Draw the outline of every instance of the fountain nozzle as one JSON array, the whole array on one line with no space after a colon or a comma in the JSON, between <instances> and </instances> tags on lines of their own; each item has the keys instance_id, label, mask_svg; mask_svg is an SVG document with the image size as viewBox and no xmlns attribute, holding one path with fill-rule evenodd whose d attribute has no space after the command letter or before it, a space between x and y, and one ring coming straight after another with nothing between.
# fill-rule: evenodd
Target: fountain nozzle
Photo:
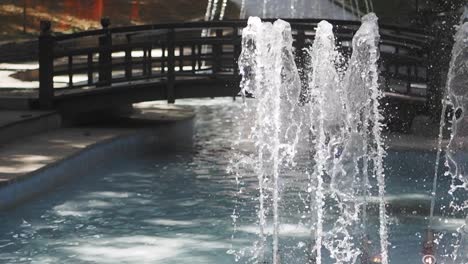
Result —
<instances>
[{"instance_id":1,"label":"fountain nozzle","mask_svg":"<svg viewBox=\"0 0 468 264\"><path fill-rule=\"evenodd\" d=\"M380 254L373 256L369 261L370 264L373 264L382 263L382 259L380 255Z\"/></svg>"},{"instance_id":2,"label":"fountain nozzle","mask_svg":"<svg viewBox=\"0 0 468 264\"><path fill-rule=\"evenodd\" d=\"M366 234L362 239L361 244L361 264L375 264L382 263L382 259L380 254L376 254L372 256L370 254L372 241L370 241Z\"/></svg>"},{"instance_id":3,"label":"fountain nozzle","mask_svg":"<svg viewBox=\"0 0 468 264\"><path fill-rule=\"evenodd\" d=\"M434 240L434 232L431 228L426 231L426 235L425 240L423 244L423 249L422 251L423 255L434 255L436 250L436 246Z\"/></svg>"}]
</instances>

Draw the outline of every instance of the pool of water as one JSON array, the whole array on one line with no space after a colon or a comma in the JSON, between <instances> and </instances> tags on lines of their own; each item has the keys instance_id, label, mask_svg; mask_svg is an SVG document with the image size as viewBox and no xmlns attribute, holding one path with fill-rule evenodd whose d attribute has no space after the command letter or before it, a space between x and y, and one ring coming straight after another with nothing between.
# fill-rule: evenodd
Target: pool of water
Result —
<instances>
[{"instance_id":1,"label":"pool of water","mask_svg":"<svg viewBox=\"0 0 468 264\"><path fill-rule=\"evenodd\" d=\"M195 106L197 113L195 143L193 149L171 153L164 153L125 160L112 161L82 178L74 180L47 194L14 209L0 213L0 263L178 263L236 263L236 256L228 253L236 252L240 263L248 263L249 248L257 238L256 215L256 176L243 178L243 192L240 193L234 177L226 172L231 156L231 145L235 136L236 119L232 116L239 110L239 104L232 103L230 98L211 101L184 101ZM427 196L430 192L434 158L434 153L390 152L386 160L389 197L393 197L395 206L399 209L390 219L390 251L391 263L421 263L421 245L427 224ZM307 226L301 223L301 213L298 208L304 205L297 190L303 186L301 182L286 181L294 176L288 175L285 180L281 204L282 208L280 242L283 263L305 263L304 251L310 241ZM439 217L435 227L442 231L453 231L464 221L459 219ZM369 225L371 239L376 239L377 218L371 213ZM239 217L234 227L232 219L234 209ZM446 203L447 197L442 194L438 204ZM326 224L333 223L333 215L326 217ZM448 184L442 180L440 188Z\"/></svg>"}]
</instances>

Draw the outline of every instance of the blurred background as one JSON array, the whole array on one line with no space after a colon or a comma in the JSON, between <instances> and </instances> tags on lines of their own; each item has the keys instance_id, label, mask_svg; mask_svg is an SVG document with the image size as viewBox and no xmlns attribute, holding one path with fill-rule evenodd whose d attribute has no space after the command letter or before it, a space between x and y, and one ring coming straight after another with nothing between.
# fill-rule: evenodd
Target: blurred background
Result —
<instances>
[{"instance_id":1,"label":"blurred background","mask_svg":"<svg viewBox=\"0 0 468 264\"><path fill-rule=\"evenodd\" d=\"M35 38L38 33L40 20L52 20L54 31L67 32L74 32L101 27L99 21L102 16L110 17L113 26L142 24L166 22L204 20L209 0L61 0L0 0L0 43L23 39ZM289 0L269 0L269 7L276 7L275 11L267 12L268 16L291 17L288 7L295 3L295 9L301 11L293 13L293 17L349 19L357 19L368 10L370 4L373 10L379 16L381 23L430 28L434 23L443 24L451 24L449 20L455 18L452 13L458 11L467 0ZM228 0L224 19L239 19L242 7L242 0ZM261 4L264 0L246 0L245 9L246 16L261 14ZM328 12L317 13L317 5L323 9L328 6ZM222 0L218 0L218 9L222 4ZM341 14L346 12L346 16Z\"/></svg>"},{"instance_id":2,"label":"blurred background","mask_svg":"<svg viewBox=\"0 0 468 264\"><path fill-rule=\"evenodd\" d=\"M63 0L59 1L49 0L0 0L0 32L3 40L15 38L33 37L39 33L39 20L51 20L53 25L54 31L67 32L73 32L91 29L100 27L100 18L105 16L110 18L112 22L112 26L127 25L134 25L175 21L190 21L203 19L204 14L207 6L207 0L103 0ZM229 17L236 17L236 5L230 4L228 13Z\"/></svg>"}]
</instances>

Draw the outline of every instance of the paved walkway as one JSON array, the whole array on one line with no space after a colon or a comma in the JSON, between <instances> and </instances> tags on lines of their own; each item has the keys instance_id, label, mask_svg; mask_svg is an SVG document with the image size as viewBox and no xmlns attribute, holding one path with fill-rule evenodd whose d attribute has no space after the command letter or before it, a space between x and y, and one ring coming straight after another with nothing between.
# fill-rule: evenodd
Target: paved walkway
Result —
<instances>
[{"instance_id":1,"label":"paved walkway","mask_svg":"<svg viewBox=\"0 0 468 264\"><path fill-rule=\"evenodd\" d=\"M32 71L37 70L39 67L37 62L25 62L21 63L0 63L0 89L11 88L39 88L39 83L34 76L25 76L32 73ZM23 78L15 78L15 73L19 77L18 74L22 75ZM29 79L34 81L24 81L20 79L28 80Z\"/></svg>"},{"instance_id":2,"label":"paved walkway","mask_svg":"<svg viewBox=\"0 0 468 264\"><path fill-rule=\"evenodd\" d=\"M120 136L132 131L128 129L106 129L90 128L88 129L59 129L55 131L40 134L6 145L0 149L0 185L6 184L11 181L17 180L26 176L32 172L71 156L92 145L102 141Z\"/></svg>"},{"instance_id":3,"label":"paved walkway","mask_svg":"<svg viewBox=\"0 0 468 264\"><path fill-rule=\"evenodd\" d=\"M7 126L20 122L25 122L32 119L35 119L55 113L51 111L39 111L17 110L1 110L0 113L0 129Z\"/></svg>"},{"instance_id":4,"label":"paved walkway","mask_svg":"<svg viewBox=\"0 0 468 264\"><path fill-rule=\"evenodd\" d=\"M114 127L112 124L102 127L62 128L52 131L17 140L0 147L0 186L28 176L33 172L71 156L75 155L86 148L103 141L131 134L144 127L153 126L162 122L174 121L186 119L192 117L194 114L192 109L187 107L158 105L154 106L146 104L145 108L139 108L141 112L119 121Z\"/></svg>"}]
</instances>

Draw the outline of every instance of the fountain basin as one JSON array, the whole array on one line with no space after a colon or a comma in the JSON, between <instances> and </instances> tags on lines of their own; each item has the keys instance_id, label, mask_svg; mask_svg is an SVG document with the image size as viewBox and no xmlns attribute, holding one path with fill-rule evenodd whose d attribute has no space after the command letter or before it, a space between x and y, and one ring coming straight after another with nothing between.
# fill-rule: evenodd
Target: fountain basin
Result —
<instances>
[{"instance_id":1,"label":"fountain basin","mask_svg":"<svg viewBox=\"0 0 468 264\"><path fill-rule=\"evenodd\" d=\"M229 254L250 247L257 236L256 211L256 201L252 199L256 186L256 177L246 177L243 181L244 192L239 195L233 175L226 173L236 120L231 115L241 107L230 98L209 101L211 105L205 105L206 101L193 100L180 102L187 104L196 104L195 139L193 148L169 152L148 152L142 155L132 155L133 151L125 152L132 141L128 139L106 149L114 151L120 148L122 155L118 155L59 187L53 192L8 211L1 212L2 225L0 229L0 263L20 263L27 261L34 263L87 263L235 263L235 257ZM431 188L432 166L415 166L423 162L433 162L435 153L428 151L390 151L386 159L388 195L407 197L416 194L417 199L409 199L410 203L418 204L419 195L427 195ZM394 214L390 219L390 260L394 263L420 263L422 243L427 223L424 215L408 215ZM305 263L302 258L309 242L308 225L300 224L300 215L283 215L280 227L280 252L291 252L280 257L286 263ZM452 230L460 223L459 219L442 217L437 222L437 231ZM279 206L287 206L288 196L297 201L297 194L286 191L281 194L284 202ZM241 213L234 233L231 215L236 207ZM375 214L370 214L370 229L376 228L378 221ZM333 223L331 215L325 219L325 228ZM379 244L375 236L371 236L372 245ZM334 263L329 259L325 259L325 263ZM267 230L273 230L269 222ZM246 259L241 257L241 264Z\"/></svg>"}]
</instances>

